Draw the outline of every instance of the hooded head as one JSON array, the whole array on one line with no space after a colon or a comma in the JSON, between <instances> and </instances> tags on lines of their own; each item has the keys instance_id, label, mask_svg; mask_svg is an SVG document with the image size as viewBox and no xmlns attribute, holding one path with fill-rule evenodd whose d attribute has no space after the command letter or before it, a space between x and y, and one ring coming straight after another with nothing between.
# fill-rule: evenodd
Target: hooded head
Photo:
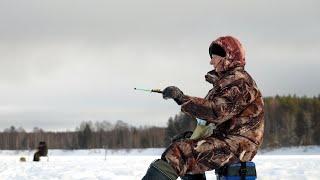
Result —
<instances>
[{"instance_id":1,"label":"hooded head","mask_svg":"<svg viewBox=\"0 0 320 180\"><path fill-rule=\"evenodd\" d=\"M213 41L209 47L209 52L211 59L213 55L218 55L219 57L218 63L215 67L215 71L220 72L222 72L230 70L236 67L244 67L245 65L245 51L239 40L231 36L227 36L223 37L220 37L214 41Z\"/></svg>"}]
</instances>

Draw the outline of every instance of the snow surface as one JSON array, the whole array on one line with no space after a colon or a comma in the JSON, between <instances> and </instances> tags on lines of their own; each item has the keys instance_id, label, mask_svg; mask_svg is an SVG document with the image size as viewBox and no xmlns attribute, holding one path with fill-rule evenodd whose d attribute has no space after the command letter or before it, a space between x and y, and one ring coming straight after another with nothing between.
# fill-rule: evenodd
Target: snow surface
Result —
<instances>
[{"instance_id":1,"label":"snow surface","mask_svg":"<svg viewBox=\"0 0 320 180\"><path fill-rule=\"evenodd\" d=\"M49 150L49 158L43 157L40 162L32 162L32 158L34 151L18 151L0 150L0 179L17 179L22 180L37 179L61 179L65 180L70 179L93 180L97 179L116 180L130 180L141 179L151 162L155 159L159 158L164 149L161 148L157 149L112 150L97 149L91 150ZM309 146L307 147L284 148L268 151L261 151L253 160L256 164L258 179L264 180L275 179L291 180L292 179L312 179L316 180L320 179L320 146ZM206 173L208 180L215 180L214 170ZM27 162L19 162L20 157L26 157Z\"/></svg>"}]
</instances>

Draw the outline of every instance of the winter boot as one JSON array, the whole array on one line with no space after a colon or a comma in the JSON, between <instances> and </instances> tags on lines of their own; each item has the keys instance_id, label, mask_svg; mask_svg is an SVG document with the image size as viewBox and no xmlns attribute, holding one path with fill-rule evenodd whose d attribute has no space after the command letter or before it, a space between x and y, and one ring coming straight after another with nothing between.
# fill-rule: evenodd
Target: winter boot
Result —
<instances>
[{"instance_id":1,"label":"winter boot","mask_svg":"<svg viewBox=\"0 0 320 180\"><path fill-rule=\"evenodd\" d=\"M175 171L171 166L171 165L166 162L166 161L159 159L151 163L147 171L145 176L141 179L144 180L176 180L178 177L177 173Z\"/></svg>"},{"instance_id":2,"label":"winter boot","mask_svg":"<svg viewBox=\"0 0 320 180\"><path fill-rule=\"evenodd\" d=\"M184 176L180 177L182 180L206 180L206 178L205 174L185 174Z\"/></svg>"}]
</instances>

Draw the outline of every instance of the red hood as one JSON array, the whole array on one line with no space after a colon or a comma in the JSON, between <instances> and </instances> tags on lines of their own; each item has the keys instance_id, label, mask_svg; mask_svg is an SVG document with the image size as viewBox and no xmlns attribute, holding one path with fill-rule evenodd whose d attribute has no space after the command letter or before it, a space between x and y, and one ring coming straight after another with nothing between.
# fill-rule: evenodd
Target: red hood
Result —
<instances>
[{"instance_id":1,"label":"red hood","mask_svg":"<svg viewBox=\"0 0 320 180\"><path fill-rule=\"evenodd\" d=\"M226 57L224 58L225 62L224 63L224 67L220 70L223 71L233 69L233 68L241 66L245 66L245 51L239 40L231 36L223 36L225 37L220 37L211 43L209 49L211 48L213 44L216 44L220 46L224 49L226 53Z\"/></svg>"}]
</instances>

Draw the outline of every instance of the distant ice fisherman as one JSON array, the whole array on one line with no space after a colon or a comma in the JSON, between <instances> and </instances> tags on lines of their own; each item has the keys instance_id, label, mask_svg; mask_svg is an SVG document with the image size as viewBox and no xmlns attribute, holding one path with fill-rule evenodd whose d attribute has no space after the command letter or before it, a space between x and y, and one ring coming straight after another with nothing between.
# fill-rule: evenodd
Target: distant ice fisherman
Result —
<instances>
[{"instance_id":1,"label":"distant ice fisherman","mask_svg":"<svg viewBox=\"0 0 320 180\"><path fill-rule=\"evenodd\" d=\"M33 161L40 161L40 157L47 156L48 154L48 148L46 142L42 141L40 141L37 150L34 155Z\"/></svg>"}]
</instances>

